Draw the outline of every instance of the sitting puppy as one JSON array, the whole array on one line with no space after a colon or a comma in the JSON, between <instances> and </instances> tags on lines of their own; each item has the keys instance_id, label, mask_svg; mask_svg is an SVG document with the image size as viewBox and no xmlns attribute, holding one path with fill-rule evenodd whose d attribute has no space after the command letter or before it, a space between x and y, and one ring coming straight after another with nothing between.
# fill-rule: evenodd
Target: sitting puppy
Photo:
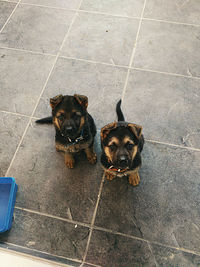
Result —
<instances>
[{"instance_id":1,"label":"sitting puppy","mask_svg":"<svg viewBox=\"0 0 200 267\"><path fill-rule=\"evenodd\" d=\"M142 133L142 127L138 125L130 123L125 122L123 114L120 107L121 105L121 100L117 103L116 110L118 118L118 122L111 123L105 126L101 130L101 142L102 148L101 163L105 171L105 175L107 179L111 180L117 176L129 176L129 183L135 186L139 184L140 180L139 176L138 171L141 165L141 156L140 154L143 148L144 143L144 139Z\"/></svg>"},{"instance_id":2,"label":"sitting puppy","mask_svg":"<svg viewBox=\"0 0 200 267\"><path fill-rule=\"evenodd\" d=\"M97 157L94 151L93 147L94 139L96 132L96 127L93 119L87 111L88 102L88 98L86 96L80 95L75 94L74 96L67 96L59 95L50 99L50 105L52 109L52 116L50 117L44 118L36 121L36 123L53 123L55 127L56 133L55 137L56 149L57 151L61 151L65 153L65 163L68 168L73 168L75 162L74 157L74 153L84 150L86 154L88 161L92 164L96 163Z\"/></svg>"}]
</instances>

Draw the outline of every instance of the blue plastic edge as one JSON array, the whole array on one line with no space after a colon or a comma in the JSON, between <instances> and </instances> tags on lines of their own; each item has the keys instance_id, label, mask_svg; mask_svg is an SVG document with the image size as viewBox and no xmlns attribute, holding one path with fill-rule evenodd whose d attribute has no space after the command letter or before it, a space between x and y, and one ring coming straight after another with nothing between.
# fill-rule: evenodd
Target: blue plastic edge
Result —
<instances>
[{"instance_id":1,"label":"blue plastic edge","mask_svg":"<svg viewBox=\"0 0 200 267\"><path fill-rule=\"evenodd\" d=\"M18 185L16 183L14 178L12 177L0 177L0 181L3 180L2 182L4 183L6 178L6 180L8 179L10 180L11 188L9 200L8 207L8 211L5 222L5 226L0 232L1 233L7 231L11 228L12 224L14 208L15 204L17 191L18 189Z\"/></svg>"}]
</instances>

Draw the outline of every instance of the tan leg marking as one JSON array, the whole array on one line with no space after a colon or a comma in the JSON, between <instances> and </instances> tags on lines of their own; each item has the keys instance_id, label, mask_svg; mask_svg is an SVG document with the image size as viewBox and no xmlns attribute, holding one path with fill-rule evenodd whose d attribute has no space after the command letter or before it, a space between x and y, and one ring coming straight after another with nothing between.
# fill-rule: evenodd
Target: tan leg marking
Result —
<instances>
[{"instance_id":1,"label":"tan leg marking","mask_svg":"<svg viewBox=\"0 0 200 267\"><path fill-rule=\"evenodd\" d=\"M88 161L92 164L95 164L97 160L97 156L95 152L94 151L93 146L89 148L86 148L85 151Z\"/></svg>"},{"instance_id":2,"label":"tan leg marking","mask_svg":"<svg viewBox=\"0 0 200 267\"><path fill-rule=\"evenodd\" d=\"M105 176L107 180L114 180L112 179L116 177L117 176L109 171L105 171Z\"/></svg>"},{"instance_id":3,"label":"tan leg marking","mask_svg":"<svg viewBox=\"0 0 200 267\"><path fill-rule=\"evenodd\" d=\"M65 156L65 163L68 168L74 168L74 165L75 161L72 154L71 153L67 153L66 151Z\"/></svg>"},{"instance_id":4,"label":"tan leg marking","mask_svg":"<svg viewBox=\"0 0 200 267\"><path fill-rule=\"evenodd\" d=\"M137 186L138 185L140 181L140 177L138 172L133 172L135 173L131 173L129 176L129 183L134 186Z\"/></svg>"}]
</instances>

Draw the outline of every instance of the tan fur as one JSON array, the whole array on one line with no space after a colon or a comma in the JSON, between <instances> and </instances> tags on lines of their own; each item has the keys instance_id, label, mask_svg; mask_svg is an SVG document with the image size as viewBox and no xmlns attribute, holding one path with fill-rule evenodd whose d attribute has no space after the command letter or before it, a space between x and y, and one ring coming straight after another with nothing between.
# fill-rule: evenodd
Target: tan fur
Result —
<instances>
[{"instance_id":1,"label":"tan fur","mask_svg":"<svg viewBox=\"0 0 200 267\"><path fill-rule=\"evenodd\" d=\"M135 171L129 174L129 183L134 186L137 186L138 185L140 181L140 177L138 171Z\"/></svg>"},{"instance_id":2,"label":"tan fur","mask_svg":"<svg viewBox=\"0 0 200 267\"><path fill-rule=\"evenodd\" d=\"M88 161L92 164L96 163L97 159L97 156L94 151L93 146L91 147L89 147L85 149L85 151Z\"/></svg>"},{"instance_id":3,"label":"tan fur","mask_svg":"<svg viewBox=\"0 0 200 267\"><path fill-rule=\"evenodd\" d=\"M119 145L119 139L115 137L112 137L109 143L108 142L108 146L113 145L111 144L115 144Z\"/></svg>"},{"instance_id":4,"label":"tan fur","mask_svg":"<svg viewBox=\"0 0 200 267\"><path fill-rule=\"evenodd\" d=\"M66 151L65 156L65 163L68 168L74 168L74 165L75 161L72 154L71 153L67 153Z\"/></svg>"},{"instance_id":5,"label":"tan fur","mask_svg":"<svg viewBox=\"0 0 200 267\"><path fill-rule=\"evenodd\" d=\"M128 136L125 136L123 140L124 145L125 144L129 142L129 143L134 144L133 140Z\"/></svg>"},{"instance_id":6,"label":"tan fur","mask_svg":"<svg viewBox=\"0 0 200 267\"><path fill-rule=\"evenodd\" d=\"M109 162L112 162L112 155L111 155L109 147L104 147L104 150Z\"/></svg>"}]
</instances>

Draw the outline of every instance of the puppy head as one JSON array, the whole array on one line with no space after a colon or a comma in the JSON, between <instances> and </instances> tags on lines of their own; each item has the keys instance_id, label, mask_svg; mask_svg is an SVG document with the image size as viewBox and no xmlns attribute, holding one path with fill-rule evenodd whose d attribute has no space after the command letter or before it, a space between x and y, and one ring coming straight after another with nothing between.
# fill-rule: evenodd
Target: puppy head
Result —
<instances>
[{"instance_id":1,"label":"puppy head","mask_svg":"<svg viewBox=\"0 0 200 267\"><path fill-rule=\"evenodd\" d=\"M85 116L87 112L88 99L86 96L80 95L75 94L74 96L68 96L59 95L54 97L50 99L50 105L52 109L53 121L55 127L63 136L71 138L75 138L79 135L82 128L85 123Z\"/></svg>"},{"instance_id":2,"label":"puppy head","mask_svg":"<svg viewBox=\"0 0 200 267\"><path fill-rule=\"evenodd\" d=\"M124 122L119 123L115 123L117 122L106 125L101 131L101 140L103 148L104 151L108 160L114 167L122 169L124 168L131 167L133 161L137 153L139 140L141 136L142 132L142 127L138 125Z\"/></svg>"}]
</instances>

